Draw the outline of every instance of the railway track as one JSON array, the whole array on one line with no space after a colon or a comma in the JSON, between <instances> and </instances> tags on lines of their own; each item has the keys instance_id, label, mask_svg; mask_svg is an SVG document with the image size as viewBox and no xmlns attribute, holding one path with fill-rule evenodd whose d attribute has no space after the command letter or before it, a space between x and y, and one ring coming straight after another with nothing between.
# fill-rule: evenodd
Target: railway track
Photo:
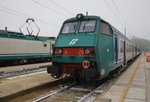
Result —
<instances>
[{"instance_id":1,"label":"railway track","mask_svg":"<svg viewBox=\"0 0 150 102\"><path fill-rule=\"evenodd\" d=\"M89 85L85 87L85 85L78 85L74 83L69 86L67 86L59 90L52 92L50 92L50 93L35 100L32 102L91 102L95 99L96 95L101 94L107 90L108 90L110 86L114 83L115 79L113 79L108 81L107 81L103 83L99 86L98 87L94 87L90 85Z\"/></svg>"},{"instance_id":2,"label":"railway track","mask_svg":"<svg viewBox=\"0 0 150 102\"><path fill-rule=\"evenodd\" d=\"M105 93L113 84L118 78L113 78L109 80L108 80L101 84L97 87L95 87L92 85L78 85L72 81L73 80L69 78L67 79L63 79L55 81L57 82L52 82L48 84L43 87L38 88L34 88L34 90L32 90L25 92L19 96L18 96L15 98L11 99L11 101L9 100L11 102L27 102L25 101L32 102L91 102L95 100L96 95L102 94L101 95Z\"/></svg>"},{"instance_id":3,"label":"railway track","mask_svg":"<svg viewBox=\"0 0 150 102\"><path fill-rule=\"evenodd\" d=\"M63 88L60 88L60 89L48 94L45 96L39 98L32 102L39 102L51 97L56 95L59 94L59 93L64 91L70 88L75 85L76 85L76 83L72 83L72 84Z\"/></svg>"},{"instance_id":4,"label":"railway track","mask_svg":"<svg viewBox=\"0 0 150 102\"><path fill-rule=\"evenodd\" d=\"M113 84L116 80L115 78L112 79L105 82L99 86L97 87L93 90L87 94L85 95L76 102L93 102L95 100L96 96L101 94L101 95L105 93Z\"/></svg>"},{"instance_id":5,"label":"railway track","mask_svg":"<svg viewBox=\"0 0 150 102\"><path fill-rule=\"evenodd\" d=\"M34 102L93 102L95 99L97 95L101 95L101 96L106 92L108 91L106 90L110 90L109 89L118 79L125 70L124 71L120 71L122 72L117 73L108 80L103 80L103 81L98 87L94 87L90 85L75 85L77 84L69 86L62 89L59 90L61 91L56 91L52 93L46 94L46 95L39 98L33 101Z\"/></svg>"},{"instance_id":6,"label":"railway track","mask_svg":"<svg viewBox=\"0 0 150 102\"><path fill-rule=\"evenodd\" d=\"M94 99L94 97L96 94L97 93L101 94L103 91L103 86L107 83L105 83L101 85L96 88L86 95L85 95L76 102L86 102L87 100L90 101L88 100L93 101Z\"/></svg>"},{"instance_id":7,"label":"railway track","mask_svg":"<svg viewBox=\"0 0 150 102\"><path fill-rule=\"evenodd\" d=\"M75 102L81 97L91 91L92 90L85 90L81 89L81 88L77 90L77 88L72 86L76 86L76 84L74 83L70 85L56 91L48 94L37 99L32 102L69 102L70 101Z\"/></svg>"},{"instance_id":8,"label":"railway track","mask_svg":"<svg viewBox=\"0 0 150 102\"><path fill-rule=\"evenodd\" d=\"M68 77L68 78L61 79L47 83L43 84L39 86L35 87L25 90L22 91L18 93L8 96L9 97L5 97L1 99L0 98L1 102L8 102L6 101L13 102L28 102L26 101L31 102L33 101L39 97L41 97L41 95L45 95L44 96L50 92L52 93L59 90L64 88L72 84L72 79Z\"/></svg>"},{"instance_id":9,"label":"railway track","mask_svg":"<svg viewBox=\"0 0 150 102\"><path fill-rule=\"evenodd\" d=\"M57 84L55 84L55 82L50 83L45 87L39 88L41 89L37 88L35 90L31 90L29 93L23 94L21 95L23 96L19 96L14 99L13 99L9 102L23 102L27 101L31 102L91 102L95 100L96 95L100 94L102 95L107 91L120 76L120 74L115 74L117 75L111 76L113 77L109 80L108 80L101 84L100 85L99 87L94 87L83 85L77 85L70 80L66 80L60 79L62 80L57 80ZM125 71L121 72L122 73ZM119 77L117 76L119 75Z\"/></svg>"},{"instance_id":10,"label":"railway track","mask_svg":"<svg viewBox=\"0 0 150 102\"><path fill-rule=\"evenodd\" d=\"M44 72L45 71L46 73L47 68L45 67L46 68L42 67L40 68L24 69L10 72L6 72L4 71L0 72L0 79L11 78L9 77L14 77L18 76L23 75L31 74L39 72Z\"/></svg>"}]
</instances>

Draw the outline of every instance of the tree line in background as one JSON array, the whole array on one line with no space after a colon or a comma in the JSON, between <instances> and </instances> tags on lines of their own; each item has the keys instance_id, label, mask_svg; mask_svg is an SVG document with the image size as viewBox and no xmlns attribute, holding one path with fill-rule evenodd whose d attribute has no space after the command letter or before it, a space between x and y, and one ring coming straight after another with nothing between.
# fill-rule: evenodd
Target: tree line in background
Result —
<instances>
[{"instance_id":1,"label":"tree line in background","mask_svg":"<svg viewBox=\"0 0 150 102\"><path fill-rule=\"evenodd\" d=\"M148 52L150 52L150 41L146 39L136 38L138 37L132 37L131 41L132 41L142 50Z\"/></svg>"}]
</instances>

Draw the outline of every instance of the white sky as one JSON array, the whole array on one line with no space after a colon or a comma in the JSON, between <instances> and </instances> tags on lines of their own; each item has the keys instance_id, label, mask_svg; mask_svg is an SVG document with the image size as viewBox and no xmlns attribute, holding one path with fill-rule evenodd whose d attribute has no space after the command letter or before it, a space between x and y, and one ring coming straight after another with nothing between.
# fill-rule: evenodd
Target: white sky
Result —
<instances>
[{"instance_id":1,"label":"white sky","mask_svg":"<svg viewBox=\"0 0 150 102\"><path fill-rule=\"evenodd\" d=\"M19 27L24 23L27 18L34 18L41 31L39 35L42 36L57 36L58 34L63 21L71 17L75 17L77 13L81 13L85 14L86 11L88 11L89 15L97 15L101 17L115 27L124 34L124 29L126 26L127 32L127 36L131 37L132 36L136 36L141 38L145 38L149 40L150 40L150 0L0 0L0 29L4 29L6 25L8 28L8 30L15 31L19 31ZM39 3L45 6L44 7L38 4ZM121 17L120 15L121 12Z\"/></svg>"}]
</instances>

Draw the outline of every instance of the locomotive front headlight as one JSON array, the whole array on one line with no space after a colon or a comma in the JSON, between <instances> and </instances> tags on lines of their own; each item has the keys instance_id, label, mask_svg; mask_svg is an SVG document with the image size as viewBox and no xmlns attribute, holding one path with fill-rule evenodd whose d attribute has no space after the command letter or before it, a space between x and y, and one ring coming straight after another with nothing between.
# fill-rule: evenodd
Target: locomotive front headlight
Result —
<instances>
[{"instance_id":1,"label":"locomotive front headlight","mask_svg":"<svg viewBox=\"0 0 150 102\"><path fill-rule=\"evenodd\" d=\"M84 50L85 54L90 54L90 49L87 48Z\"/></svg>"},{"instance_id":2,"label":"locomotive front headlight","mask_svg":"<svg viewBox=\"0 0 150 102\"><path fill-rule=\"evenodd\" d=\"M63 52L62 48L61 50L60 48L58 51L58 54L62 54Z\"/></svg>"},{"instance_id":3,"label":"locomotive front headlight","mask_svg":"<svg viewBox=\"0 0 150 102\"><path fill-rule=\"evenodd\" d=\"M84 17L84 15L80 13L81 14L77 14L76 18L79 20L83 19Z\"/></svg>"},{"instance_id":4,"label":"locomotive front headlight","mask_svg":"<svg viewBox=\"0 0 150 102\"><path fill-rule=\"evenodd\" d=\"M54 53L56 56L58 54L57 50L55 50Z\"/></svg>"}]
</instances>

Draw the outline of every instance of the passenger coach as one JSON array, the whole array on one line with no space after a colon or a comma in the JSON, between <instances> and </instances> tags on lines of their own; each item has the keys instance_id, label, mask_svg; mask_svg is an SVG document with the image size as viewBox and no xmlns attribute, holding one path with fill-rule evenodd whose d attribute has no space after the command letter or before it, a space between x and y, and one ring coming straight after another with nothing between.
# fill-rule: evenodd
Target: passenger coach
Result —
<instances>
[{"instance_id":1,"label":"passenger coach","mask_svg":"<svg viewBox=\"0 0 150 102\"><path fill-rule=\"evenodd\" d=\"M140 54L139 49L126 37L120 32L112 26L107 22L97 16L85 16L79 13L76 17L66 20L63 24L59 34L55 43L53 56L52 59L52 66L48 67L47 71L54 77L57 78L63 77L67 75L70 75L76 78L79 78L87 80L100 80L108 76L111 72L118 71L122 70L124 67L138 55Z\"/></svg>"}]
</instances>

